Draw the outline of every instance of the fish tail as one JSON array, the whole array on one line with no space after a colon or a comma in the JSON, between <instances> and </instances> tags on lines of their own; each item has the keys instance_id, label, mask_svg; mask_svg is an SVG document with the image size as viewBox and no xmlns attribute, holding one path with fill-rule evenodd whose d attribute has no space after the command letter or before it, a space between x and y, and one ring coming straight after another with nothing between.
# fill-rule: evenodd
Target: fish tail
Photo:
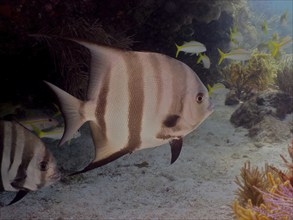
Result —
<instances>
[{"instance_id":1,"label":"fish tail","mask_svg":"<svg viewBox=\"0 0 293 220\"><path fill-rule=\"evenodd\" d=\"M211 96L213 89L210 84L207 84L208 94L210 96Z\"/></svg>"},{"instance_id":2,"label":"fish tail","mask_svg":"<svg viewBox=\"0 0 293 220\"><path fill-rule=\"evenodd\" d=\"M177 58L179 54L181 47L175 43L175 45L177 49L175 57Z\"/></svg>"},{"instance_id":3,"label":"fish tail","mask_svg":"<svg viewBox=\"0 0 293 220\"><path fill-rule=\"evenodd\" d=\"M202 61L203 56L200 52L199 55L199 57L197 61L197 64L200 63L201 59Z\"/></svg>"},{"instance_id":4,"label":"fish tail","mask_svg":"<svg viewBox=\"0 0 293 220\"><path fill-rule=\"evenodd\" d=\"M39 138L42 138L43 133L42 130L41 130L33 124L30 124L33 129L33 130L37 135Z\"/></svg>"},{"instance_id":5,"label":"fish tail","mask_svg":"<svg viewBox=\"0 0 293 220\"><path fill-rule=\"evenodd\" d=\"M218 62L218 65L220 65L225 57L227 55L223 52L218 48L217 48L219 52L220 56L220 58Z\"/></svg>"},{"instance_id":6,"label":"fish tail","mask_svg":"<svg viewBox=\"0 0 293 220\"><path fill-rule=\"evenodd\" d=\"M84 106L84 102L76 98L63 90L52 84L46 81L44 81L54 92L58 98L60 106L60 108L63 114L65 122L65 129L62 137L60 141L59 145L63 145L66 141L70 140L73 136L83 124L87 121L84 115L81 110L81 106Z\"/></svg>"}]
</instances>

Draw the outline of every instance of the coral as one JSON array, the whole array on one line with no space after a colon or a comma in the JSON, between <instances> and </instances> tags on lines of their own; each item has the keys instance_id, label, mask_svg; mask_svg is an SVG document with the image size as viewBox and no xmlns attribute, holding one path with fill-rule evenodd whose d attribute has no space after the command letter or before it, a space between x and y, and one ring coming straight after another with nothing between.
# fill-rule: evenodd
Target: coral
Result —
<instances>
[{"instance_id":1,"label":"coral","mask_svg":"<svg viewBox=\"0 0 293 220\"><path fill-rule=\"evenodd\" d=\"M279 91L265 91L256 95L252 98L243 103L231 116L230 121L236 126L242 126L249 129L256 124L262 121L265 116L272 116L278 119L282 120L289 114L293 112L293 105L287 105L293 102L293 97L289 96L289 95Z\"/></svg>"},{"instance_id":2,"label":"coral","mask_svg":"<svg viewBox=\"0 0 293 220\"><path fill-rule=\"evenodd\" d=\"M285 173L281 171L273 166L266 166L265 172L259 172L257 168L251 169L249 164L244 166L241 170L241 180L237 177L235 182L241 187L235 193L239 196L233 203L232 207L236 219L241 220L247 219L248 220L292 220L293 215L293 189L292 185L293 179L293 138L292 141L291 146L288 146L289 157L291 157L292 163L287 161L284 156L280 155L289 170L289 173Z\"/></svg>"},{"instance_id":3,"label":"coral","mask_svg":"<svg viewBox=\"0 0 293 220\"><path fill-rule=\"evenodd\" d=\"M277 73L276 83L280 90L292 96L293 96L293 57L291 53L289 57L289 55L286 55L284 59L282 59L282 64Z\"/></svg>"},{"instance_id":4,"label":"coral","mask_svg":"<svg viewBox=\"0 0 293 220\"><path fill-rule=\"evenodd\" d=\"M241 205L243 205L250 199L252 204L255 205L259 205L264 202L261 194L255 187L255 186L258 188L263 190L267 188L268 186L266 179L265 173L258 170L260 169L256 168L251 168L249 161L248 163L245 163L240 172L240 178L236 177L235 183L239 186L237 191L236 192L237 197L238 195L238 200Z\"/></svg>"},{"instance_id":5,"label":"coral","mask_svg":"<svg viewBox=\"0 0 293 220\"><path fill-rule=\"evenodd\" d=\"M233 202L233 210L237 220L242 220L246 219L251 220L275 220L273 219L280 220L290 220L292 216L293 210L293 188L288 180L284 183L281 182L280 179L274 180L269 172L268 175L272 185L271 189L267 192L263 191L257 189L260 193L264 201L265 202L258 206L253 205L250 199L248 201L246 206L241 206L237 200Z\"/></svg>"},{"instance_id":6,"label":"coral","mask_svg":"<svg viewBox=\"0 0 293 220\"><path fill-rule=\"evenodd\" d=\"M245 207L241 206L237 200L235 200L232 207L233 209L233 211L237 220L271 220L269 217L265 216L262 214L254 210L253 211L253 206L250 199Z\"/></svg>"},{"instance_id":7,"label":"coral","mask_svg":"<svg viewBox=\"0 0 293 220\"><path fill-rule=\"evenodd\" d=\"M243 64L239 62L233 62L228 65L222 69L221 73L225 81L229 88L235 90L236 94L239 99L243 98L242 95L244 93L249 93L252 91L262 91L266 89L271 85L272 85L276 76L278 68L278 65L276 61L271 55L262 53L254 52L250 60Z\"/></svg>"},{"instance_id":8,"label":"coral","mask_svg":"<svg viewBox=\"0 0 293 220\"><path fill-rule=\"evenodd\" d=\"M268 115L263 118L263 120L253 126L249 129L248 136L252 138L253 140L257 142L276 143L283 141L281 140L286 140L292 136L292 134L290 130L291 127L289 123L280 120L272 116Z\"/></svg>"},{"instance_id":9,"label":"coral","mask_svg":"<svg viewBox=\"0 0 293 220\"><path fill-rule=\"evenodd\" d=\"M279 183L277 184L273 179L273 186L269 192L260 191L264 199L264 204L266 204L259 207L253 207L253 210L273 219L282 219L286 220L290 218L291 215L292 217L293 211L293 188L291 184L287 181L284 183Z\"/></svg>"}]
</instances>

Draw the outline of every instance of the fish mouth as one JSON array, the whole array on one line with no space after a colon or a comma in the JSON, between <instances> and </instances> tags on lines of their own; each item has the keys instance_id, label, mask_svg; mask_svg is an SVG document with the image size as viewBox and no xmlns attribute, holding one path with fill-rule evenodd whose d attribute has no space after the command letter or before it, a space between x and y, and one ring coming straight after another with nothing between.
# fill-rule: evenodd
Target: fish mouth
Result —
<instances>
[{"instance_id":1,"label":"fish mouth","mask_svg":"<svg viewBox=\"0 0 293 220\"><path fill-rule=\"evenodd\" d=\"M209 106L208 106L207 110L212 113L214 110L214 106L212 102L209 102Z\"/></svg>"},{"instance_id":2,"label":"fish mouth","mask_svg":"<svg viewBox=\"0 0 293 220\"><path fill-rule=\"evenodd\" d=\"M53 175L49 176L49 179L52 181L57 181L61 179L61 173L59 172L54 173Z\"/></svg>"}]
</instances>

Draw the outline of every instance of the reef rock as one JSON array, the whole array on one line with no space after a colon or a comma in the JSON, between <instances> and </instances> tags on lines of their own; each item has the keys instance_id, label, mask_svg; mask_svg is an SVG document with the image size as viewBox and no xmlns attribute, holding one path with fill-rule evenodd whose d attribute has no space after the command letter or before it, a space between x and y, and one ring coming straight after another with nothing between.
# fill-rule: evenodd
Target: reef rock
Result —
<instances>
[{"instance_id":1,"label":"reef rock","mask_svg":"<svg viewBox=\"0 0 293 220\"><path fill-rule=\"evenodd\" d=\"M225 101L225 105L227 105L231 106L239 104L239 100L237 96L235 91L233 90L231 90L227 93Z\"/></svg>"},{"instance_id":2,"label":"reef rock","mask_svg":"<svg viewBox=\"0 0 293 220\"><path fill-rule=\"evenodd\" d=\"M279 91L267 91L257 95L242 104L232 115L230 119L231 123L236 127L242 126L243 127L249 129L249 136L252 137L258 136L261 140L263 136L270 137L274 142L279 138L273 138L276 137L283 138L288 136L288 132L290 135L290 123L284 121L287 114L293 113L293 97L287 94L283 93Z\"/></svg>"},{"instance_id":3,"label":"reef rock","mask_svg":"<svg viewBox=\"0 0 293 220\"><path fill-rule=\"evenodd\" d=\"M290 138L292 134L290 130L290 123L285 123L272 116L265 116L262 121L255 125L251 128L249 130L249 137L253 138L254 141L259 142L274 143L279 142L283 140L288 139Z\"/></svg>"}]
</instances>

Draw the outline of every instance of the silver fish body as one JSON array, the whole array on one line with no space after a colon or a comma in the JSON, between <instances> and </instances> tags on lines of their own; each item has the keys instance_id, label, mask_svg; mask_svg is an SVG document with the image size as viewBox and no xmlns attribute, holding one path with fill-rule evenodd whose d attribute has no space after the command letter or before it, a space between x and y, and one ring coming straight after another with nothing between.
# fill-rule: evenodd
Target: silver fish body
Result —
<instances>
[{"instance_id":1,"label":"silver fish body","mask_svg":"<svg viewBox=\"0 0 293 220\"><path fill-rule=\"evenodd\" d=\"M180 152L182 144L182 138L193 130L212 113L213 109L208 96L208 91L195 73L186 65L179 61L162 54L147 52L124 51L81 41L75 41L89 49L91 54L90 79L87 97L88 101L79 100L52 84L46 82L57 95L65 119L66 129L60 144L66 142L80 127L84 122L89 121L96 150L95 158L89 166L82 171L86 171L105 164L114 160L125 154L136 150L158 146L170 142L172 151L175 155L172 161L176 160Z\"/></svg>"},{"instance_id":2,"label":"silver fish body","mask_svg":"<svg viewBox=\"0 0 293 220\"><path fill-rule=\"evenodd\" d=\"M58 171L56 162L52 154L48 151L43 143L39 138L24 127L16 122L12 121L0 121L0 166L1 170L0 183L0 187L1 191L34 191L51 184L59 180L61 176L59 171Z\"/></svg>"}]
</instances>

